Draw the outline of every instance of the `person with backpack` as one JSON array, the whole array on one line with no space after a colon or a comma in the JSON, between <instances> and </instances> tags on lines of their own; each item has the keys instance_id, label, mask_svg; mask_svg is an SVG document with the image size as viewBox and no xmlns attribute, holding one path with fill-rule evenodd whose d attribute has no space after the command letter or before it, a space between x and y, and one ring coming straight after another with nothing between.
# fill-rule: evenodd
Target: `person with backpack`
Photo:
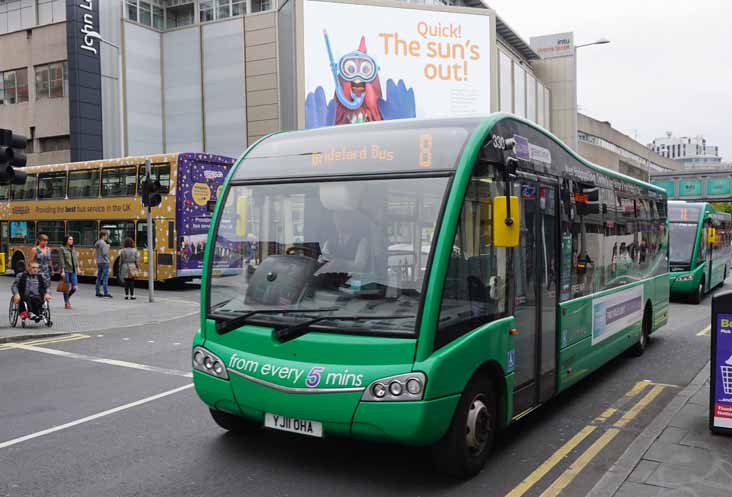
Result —
<instances>
[{"instance_id":1,"label":"person with backpack","mask_svg":"<svg viewBox=\"0 0 732 497\"><path fill-rule=\"evenodd\" d=\"M36 261L29 264L29 271L23 271L17 275L11 287L13 295L13 303L22 305L19 315L20 319L28 319L32 313L36 322L39 322L42 318L44 301L50 301L51 297L46 286L45 279L39 272L39 265ZM46 325L51 326L50 322Z\"/></svg>"},{"instance_id":2,"label":"person with backpack","mask_svg":"<svg viewBox=\"0 0 732 497\"><path fill-rule=\"evenodd\" d=\"M64 244L61 251L60 264L61 277L65 279L67 286L67 290L63 293L66 310L72 308L70 301L71 296L77 291L78 285L78 278L79 258L78 253L74 247L74 238L70 235L66 235L64 239Z\"/></svg>"}]
</instances>

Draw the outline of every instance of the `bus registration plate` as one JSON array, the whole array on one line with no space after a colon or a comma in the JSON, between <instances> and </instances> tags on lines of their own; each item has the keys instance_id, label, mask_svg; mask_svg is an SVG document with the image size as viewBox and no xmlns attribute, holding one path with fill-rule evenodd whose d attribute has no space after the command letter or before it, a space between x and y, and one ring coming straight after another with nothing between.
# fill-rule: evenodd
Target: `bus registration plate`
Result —
<instances>
[{"instance_id":1,"label":"bus registration plate","mask_svg":"<svg viewBox=\"0 0 732 497\"><path fill-rule=\"evenodd\" d=\"M265 427L285 431L316 437L323 437L322 423L321 422L283 416L270 413L265 413Z\"/></svg>"}]
</instances>

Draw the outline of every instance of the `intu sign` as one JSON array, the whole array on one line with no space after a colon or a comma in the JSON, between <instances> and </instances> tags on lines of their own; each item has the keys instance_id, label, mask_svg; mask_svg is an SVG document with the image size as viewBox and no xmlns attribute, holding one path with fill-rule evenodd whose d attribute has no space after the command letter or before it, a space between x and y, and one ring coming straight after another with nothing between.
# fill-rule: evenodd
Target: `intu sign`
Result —
<instances>
[{"instance_id":1,"label":"intu sign","mask_svg":"<svg viewBox=\"0 0 732 497\"><path fill-rule=\"evenodd\" d=\"M569 32L536 37L530 38L530 45L532 49L544 59L549 58L561 57L574 55L574 48L573 33Z\"/></svg>"}]
</instances>

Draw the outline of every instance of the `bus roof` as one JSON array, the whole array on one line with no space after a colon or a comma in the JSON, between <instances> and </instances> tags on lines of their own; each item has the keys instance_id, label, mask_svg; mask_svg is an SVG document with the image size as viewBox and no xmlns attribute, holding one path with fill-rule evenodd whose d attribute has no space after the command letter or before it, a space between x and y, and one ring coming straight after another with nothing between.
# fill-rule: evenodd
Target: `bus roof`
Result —
<instances>
[{"instance_id":1,"label":"bus roof","mask_svg":"<svg viewBox=\"0 0 732 497\"><path fill-rule=\"evenodd\" d=\"M467 141L473 134L480 134L483 141L492 130L508 122L528 126L562 149L582 165L596 173L657 192L665 195L665 189L592 163L581 157L549 132L529 121L508 113L495 113L481 117L430 119L406 119L274 133L253 144L242 156L233 175L234 180L305 177L326 175L451 171L458 167Z\"/></svg>"},{"instance_id":2,"label":"bus roof","mask_svg":"<svg viewBox=\"0 0 732 497\"><path fill-rule=\"evenodd\" d=\"M23 169L27 174L32 174L70 170L90 169L143 164L148 159L154 164L177 161L180 158L196 158L203 161L218 163L233 164L234 158L220 155L190 152L181 152L179 153L169 153L106 159L67 163L28 166Z\"/></svg>"}]
</instances>

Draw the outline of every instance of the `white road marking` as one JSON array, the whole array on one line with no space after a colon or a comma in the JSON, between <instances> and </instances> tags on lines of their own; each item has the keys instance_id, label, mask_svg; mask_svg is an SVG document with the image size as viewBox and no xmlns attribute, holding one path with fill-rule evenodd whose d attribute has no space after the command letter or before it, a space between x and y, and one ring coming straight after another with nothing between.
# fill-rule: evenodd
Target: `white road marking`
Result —
<instances>
[{"instance_id":1,"label":"white road marking","mask_svg":"<svg viewBox=\"0 0 732 497\"><path fill-rule=\"evenodd\" d=\"M107 359L60 350L21 344L16 344L12 347L20 349L27 350L80 360L135 369L146 371L191 378L193 373L170 369L124 361L112 359Z\"/></svg>"},{"instance_id":2,"label":"white road marking","mask_svg":"<svg viewBox=\"0 0 732 497\"><path fill-rule=\"evenodd\" d=\"M147 343L153 344L156 342L153 340L148 340Z\"/></svg>"},{"instance_id":3,"label":"white road marking","mask_svg":"<svg viewBox=\"0 0 732 497\"><path fill-rule=\"evenodd\" d=\"M129 339L130 338L127 337L123 338L123 341L129 341Z\"/></svg>"},{"instance_id":4,"label":"white road marking","mask_svg":"<svg viewBox=\"0 0 732 497\"><path fill-rule=\"evenodd\" d=\"M173 345L175 346L179 346L180 344L180 342L174 342Z\"/></svg>"},{"instance_id":5,"label":"white road marking","mask_svg":"<svg viewBox=\"0 0 732 497\"><path fill-rule=\"evenodd\" d=\"M105 336L102 334L97 334L99 335L95 335L100 338Z\"/></svg>"},{"instance_id":6,"label":"white road marking","mask_svg":"<svg viewBox=\"0 0 732 497\"><path fill-rule=\"evenodd\" d=\"M114 408L89 416L44 430L0 443L0 449L6 448L23 442L37 438L78 425L106 416L150 402L179 392L189 388L193 386L193 383L174 389Z\"/></svg>"}]
</instances>

